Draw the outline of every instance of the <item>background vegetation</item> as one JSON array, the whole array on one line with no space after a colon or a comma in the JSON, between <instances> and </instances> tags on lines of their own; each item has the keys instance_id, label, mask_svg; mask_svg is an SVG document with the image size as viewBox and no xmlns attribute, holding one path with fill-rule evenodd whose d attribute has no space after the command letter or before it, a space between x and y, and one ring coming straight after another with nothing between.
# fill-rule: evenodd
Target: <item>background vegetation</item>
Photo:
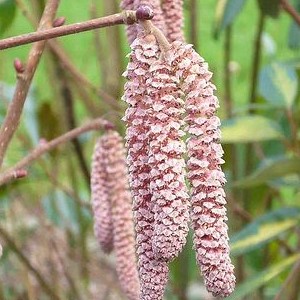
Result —
<instances>
[{"instance_id":1,"label":"background vegetation","mask_svg":"<svg viewBox=\"0 0 300 300\"><path fill-rule=\"evenodd\" d=\"M255 0L184 0L186 39L193 44L210 65L218 91L221 106L219 112L223 125L223 143L225 150L229 221L232 255L236 269L237 289L229 299L278 299L293 300L300 299L300 177L299 123L300 119L300 28L280 5L280 1ZM86 133L73 142L61 146L39 159L29 168L28 177L0 187L0 237L4 252L0 262L0 299L46 299L50 289L60 299L123 299L116 279L113 256L106 256L100 251L93 235L90 205L89 173L92 148L99 133ZM101 116L115 123L120 132L124 132L124 123L120 120L125 106L120 99L124 82L121 76L126 67L128 48L123 25L111 28L70 36L59 39L59 49L65 53L71 67L49 47L43 56L27 99L20 126L7 153L4 168L13 165L38 144L41 139L52 139L89 119ZM165 299L212 299L204 290L191 248L188 244L181 257L172 264L171 279ZM44 7L43 0L0 0L0 38L31 32ZM0 51L0 123L4 117L15 87L16 77L13 62L16 57L25 62L31 45ZM103 1L89 0L82 1L62 0L57 16L65 16L68 24L119 11L118 0ZM291 2L300 13L300 0Z\"/></svg>"}]
</instances>

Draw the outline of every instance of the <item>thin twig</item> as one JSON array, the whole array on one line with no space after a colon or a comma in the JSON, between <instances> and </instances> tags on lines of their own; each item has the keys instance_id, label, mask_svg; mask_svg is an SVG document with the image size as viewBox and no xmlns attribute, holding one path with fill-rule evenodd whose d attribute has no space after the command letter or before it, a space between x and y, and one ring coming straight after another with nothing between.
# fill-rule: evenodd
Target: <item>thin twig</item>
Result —
<instances>
[{"instance_id":1,"label":"thin twig","mask_svg":"<svg viewBox=\"0 0 300 300\"><path fill-rule=\"evenodd\" d=\"M198 17L200 4L200 0L191 0L190 3L190 28L191 28L190 32L190 36L191 42L196 50L199 51L199 35L200 31Z\"/></svg>"},{"instance_id":2,"label":"thin twig","mask_svg":"<svg viewBox=\"0 0 300 300\"><path fill-rule=\"evenodd\" d=\"M76 83L76 87L80 87L80 91L82 91L82 87L85 87L89 89L96 95L101 98L106 102L114 109L120 108L119 107L116 102L116 99L90 82L88 78L87 78L78 70L60 44L57 40L49 40L48 43L50 49L57 57L71 76ZM100 115L100 111L98 107L94 104L92 99L90 99L89 95L85 92L85 97L81 97L90 113L95 117ZM18 6L22 12L22 13L30 22L34 27L36 23L35 19L30 13L27 8L24 4L23 0L16 0Z\"/></svg>"},{"instance_id":3,"label":"thin twig","mask_svg":"<svg viewBox=\"0 0 300 300\"><path fill-rule=\"evenodd\" d=\"M16 171L25 168L38 158L45 153L50 151L55 148L59 145L67 142L75 138L81 134L92 130L96 130L110 128L114 126L107 121L99 118L92 121L80 127L74 129L48 142L44 141L38 145L35 149L12 167L4 171L0 176L0 186L7 183L13 179Z\"/></svg>"},{"instance_id":4,"label":"thin twig","mask_svg":"<svg viewBox=\"0 0 300 300\"><path fill-rule=\"evenodd\" d=\"M77 127L77 124L74 111L74 100L73 95L68 82L67 81L66 75L60 63L55 60L56 73L57 77L60 87L60 92L63 103L66 123L67 130L71 130ZM90 182L90 173L83 151L82 147L78 139L74 138L72 141L77 159L78 159L79 166L84 177L87 185L89 188Z\"/></svg>"},{"instance_id":5,"label":"thin twig","mask_svg":"<svg viewBox=\"0 0 300 300\"><path fill-rule=\"evenodd\" d=\"M0 227L0 234L3 239L6 243L9 248L17 255L20 260L26 267L35 277L38 282L45 292L46 293L50 296L50 299L58 300L61 298L57 295L56 295L51 287L45 280L38 270L33 266L26 256L22 251L16 244L9 234L4 228Z\"/></svg>"},{"instance_id":6,"label":"thin twig","mask_svg":"<svg viewBox=\"0 0 300 300\"><path fill-rule=\"evenodd\" d=\"M1 40L0 43L0 50L6 49L23 45L35 42L54 38L78 33L100 28L116 25L125 24L132 24L137 21L135 11L128 11L130 10L104 17L99 18L77 23L62 26L44 30L38 32L34 32Z\"/></svg>"},{"instance_id":7,"label":"thin twig","mask_svg":"<svg viewBox=\"0 0 300 300\"><path fill-rule=\"evenodd\" d=\"M293 295L292 298L288 297L287 298L287 294L292 293L293 291L294 290L290 287L294 284L294 289L297 288L295 289L299 288L299 284L298 283L300 278L299 273L300 275L300 259L293 268L286 280L282 286L278 293L274 298L274 300L287 299L297 299L293 297L297 297L297 290L295 291L294 292L296 292L296 295Z\"/></svg>"},{"instance_id":8,"label":"thin twig","mask_svg":"<svg viewBox=\"0 0 300 300\"><path fill-rule=\"evenodd\" d=\"M42 41L35 44L32 48L29 54L28 61L25 69L23 73L19 74L14 95L11 104L10 104L5 118L0 130L0 168L1 168L6 151L10 141L12 138L18 126L21 115L28 91L33 77L39 62L41 56L45 47L46 41ZM45 28L49 28L51 23L55 16L60 0L49 0L47 3L39 25L37 33L42 32Z\"/></svg>"},{"instance_id":9,"label":"thin twig","mask_svg":"<svg viewBox=\"0 0 300 300\"><path fill-rule=\"evenodd\" d=\"M293 18L296 23L300 26L300 15L295 9L289 2L288 0L281 0L281 5L284 10Z\"/></svg>"}]
</instances>

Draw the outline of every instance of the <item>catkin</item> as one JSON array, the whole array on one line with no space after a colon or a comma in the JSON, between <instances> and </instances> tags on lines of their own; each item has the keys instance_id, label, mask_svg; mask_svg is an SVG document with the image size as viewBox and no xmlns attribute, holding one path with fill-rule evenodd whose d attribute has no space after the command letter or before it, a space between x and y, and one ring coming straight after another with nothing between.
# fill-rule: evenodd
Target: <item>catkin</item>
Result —
<instances>
[{"instance_id":1,"label":"catkin","mask_svg":"<svg viewBox=\"0 0 300 300\"><path fill-rule=\"evenodd\" d=\"M113 233L114 247L116 259L116 267L118 276L122 289L130 300L139 300L139 280L136 266L135 247L135 241L133 221L131 205L131 195L129 190L128 177L126 162L126 155L122 137L116 131L110 131L102 137L103 143L103 147L105 151L107 160L107 167L106 165L108 187L110 192L110 196L113 226Z\"/></svg>"},{"instance_id":2,"label":"catkin","mask_svg":"<svg viewBox=\"0 0 300 300\"><path fill-rule=\"evenodd\" d=\"M188 176L191 186L191 219L194 232L194 244L197 262L201 269L207 289L215 296L225 297L231 294L235 285L234 268L230 259L226 220L225 193L223 187L226 180L221 168L223 151L220 142L220 120L215 114L219 106L217 97L214 95L215 87L211 82L212 73L208 71L208 65L201 56L194 51L191 45L186 45L175 41L168 57L177 63L174 65L175 73L181 83L181 88L185 95L185 102L187 130L190 136L187 141L188 166Z\"/></svg>"},{"instance_id":3,"label":"catkin","mask_svg":"<svg viewBox=\"0 0 300 300\"><path fill-rule=\"evenodd\" d=\"M103 148L103 139L101 138L97 140L95 145L92 159L91 174L91 197L92 207L94 218L94 232L97 240L101 247L104 252L108 253L112 251L113 247L113 230L111 208L109 197L109 189L107 183L106 160L105 155L105 151Z\"/></svg>"},{"instance_id":4,"label":"catkin","mask_svg":"<svg viewBox=\"0 0 300 300\"><path fill-rule=\"evenodd\" d=\"M188 191L185 182L185 162L183 158L183 154L186 150L185 143L180 139L184 134L180 127L183 125L182 117L183 111L183 106L182 93L178 87L178 80L172 74L171 66L164 63L159 59L157 62L151 65L150 70L151 75L147 82L147 95L151 103L149 111L149 154L150 176L150 190L152 194L152 198L154 213L154 231L152 243L153 250L157 258L162 260L169 261L178 256L186 242L186 238L188 231L188 221L189 217L188 210Z\"/></svg>"},{"instance_id":5,"label":"catkin","mask_svg":"<svg viewBox=\"0 0 300 300\"><path fill-rule=\"evenodd\" d=\"M166 35L169 41L172 42L177 40L178 41L184 41L183 24L184 26L183 9L183 0L162 0L162 9L165 22L166 30Z\"/></svg>"},{"instance_id":6,"label":"catkin","mask_svg":"<svg viewBox=\"0 0 300 300\"><path fill-rule=\"evenodd\" d=\"M141 32L136 40L131 45L132 50L127 70L124 74L127 78L125 86L125 90L123 98L128 105L124 119L127 126L127 130L126 134L128 153L127 161L129 168L129 173L131 190L134 198L134 214L136 234L139 273L141 292L141 300L158 300L162 299L168 278L168 267L166 262L156 260L152 247L152 243L154 219L153 205L151 201L150 182L150 168L148 160L149 154L149 142L147 134L149 131L149 108L152 100L147 96L147 81L150 75L149 70L150 66L158 60L160 52L154 36Z\"/></svg>"}]
</instances>

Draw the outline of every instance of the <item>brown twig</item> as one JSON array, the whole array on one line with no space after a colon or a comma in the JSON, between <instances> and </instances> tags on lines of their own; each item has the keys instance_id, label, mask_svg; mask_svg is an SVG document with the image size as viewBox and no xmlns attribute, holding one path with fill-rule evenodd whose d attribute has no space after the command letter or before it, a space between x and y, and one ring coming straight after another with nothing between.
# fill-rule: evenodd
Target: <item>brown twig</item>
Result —
<instances>
[{"instance_id":1,"label":"brown twig","mask_svg":"<svg viewBox=\"0 0 300 300\"><path fill-rule=\"evenodd\" d=\"M6 49L23 45L35 42L54 38L69 35L100 28L116 25L125 24L132 24L137 21L136 15L135 11L128 11L130 10L104 17L99 18L77 23L62 26L31 33L26 34L5 39L0 41L0 50Z\"/></svg>"},{"instance_id":2,"label":"brown twig","mask_svg":"<svg viewBox=\"0 0 300 300\"><path fill-rule=\"evenodd\" d=\"M16 244L9 234L4 228L0 227L0 234L3 239L6 243L9 248L17 255L20 260L26 267L35 277L45 292L46 293L50 296L50 299L58 300L61 298L57 295L56 295L50 285L45 281L43 277L40 273L31 263L27 258L26 256Z\"/></svg>"},{"instance_id":3,"label":"brown twig","mask_svg":"<svg viewBox=\"0 0 300 300\"><path fill-rule=\"evenodd\" d=\"M13 174L17 171L25 168L38 158L45 153L50 151L59 145L67 142L75 138L81 134L92 130L96 130L110 128L114 126L107 121L102 119L96 119L80 127L74 129L48 142L42 142L30 153L12 167L3 172L0 176L0 186L9 182L14 178Z\"/></svg>"},{"instance_id":4,"label":"brown twig","mask_svg":"<svg viewBox=\"0 0 300 300\"><path fill-rule=\"evenodd\" d=\"M200 0L191 0L190 3L190 28L191 28L190 32L190 36L191 42L196 50L199 51L199 32L200 32L198 16L200 5Z\"/></svg>"},{"instance_id":5,"label":"brown twig","mask_svg":"<svg viewBox=\"0 0 300 300\"><path fill-rule=\"evenodd\" d=\"M85 92L82 88L83 87L90 89L93 93L102 98L106 102L113 108L117 107L115 99L110 95L104 91L98 88L92 83L78 70L62 47L57 40L49 40L48 43L50 49L56 56L60 61L65 69L68 71L80 92L83 94L82 99L91 116L95 117L101 115L100 110L94 103L89 94ZM22 12L22 13L30 22L34 27L36 24L35 18L31 14L22 0L16 0L18 7Z\"/></svg>"},{"instance_id":6,"label":"brown twig","mask_svg":"<svg viewBox=\"0 0 300 300\"><path fill-rule=\"evenodd\" d=\"M274 298L274 300L287 299L296 299L298 294L299 287L300 271L300 261L298 261L294 266L292 270L284 283L278 293Z\"/></svg>"},{"instance_id":7,"label":"brown twig","mask_svg":"<svg viewBox=\"0 0 300 300\"><path fill-rule=\"evenodd\" d=\"M42 41L35 44L30 51L26 67L23 73L19 74L14 95L3 123L0 129L0 168L2 165L3 161L8 145L14 134L18 126L21 115L28 91L33 77L39 62L41 56L45 47L45 41ZM53 19L54 19L59 3L59 0L49 0L47 3L38 28L37 34L50 27Z\"/></svg>"},{"instance_id":8,"label":"brown twig","mask_svg":"<svg viewBox=\"0 0 300 300\"><path fill-rule=\"evenodd\" d=\"M296 23L300 26L300 14L298 14L298 13L295 9L289 2L288 0L281 0L281 5L283 9L284 10L293 18Z\"/></svg>"}]
</instances>

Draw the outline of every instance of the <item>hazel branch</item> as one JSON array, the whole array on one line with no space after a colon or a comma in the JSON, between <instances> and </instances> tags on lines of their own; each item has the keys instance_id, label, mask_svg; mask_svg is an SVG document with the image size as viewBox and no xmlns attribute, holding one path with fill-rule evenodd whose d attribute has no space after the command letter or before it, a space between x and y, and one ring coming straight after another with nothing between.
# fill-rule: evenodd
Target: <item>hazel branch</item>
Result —
<instances>
[{"instance_id":1,"label":"hazel branch","mask_svg":"<svg viewBox=\"0 0 300 300\"><path fill-rule=\"evenodd\" d=\"M300 15L296 10L289 2L288 0L281 0L281 5L283 10L284 10L293 18L296 23L300 26Z\"/></svg>"},{"instance_id":2,"label":"hazel branch","mask_svg":"<svg viewBox=\"0 0 300 300\"><path fill-rule=\"evenodd\" d=\"M69 35L91 30L110 26L122 24L132 24L142 19L138 19L135 11L126 10L120 13L115 14L108 16L94 19L86 21L62 26L31 33L26 34L5 39L0 41L0 50L6 49L35 42L54 38ZM146 16L142 16L143 19ZM150 17L146 17L144 20ZM151 19L154 16L150 16Z\"/></svg>"},{"instance_id":3,"label":"hazel branch","mask_svg":"<svg viewBox=\"0 0 300 300\"><path fill-rule=\"evenodd\" d=\"M0 168L1 168L6 150L18 126L20 118L23 108L28 92L32 79L34 75L39 62L41 56L45 47L45 41L42 41L33 45L33 46L29 53L27 64L22 73L18 73L18 79L15 90L13 98L10 104L5 118L0 130ZM60 0L49 0L46 5L41 19L39 24L37 33L41 32L50 26L55 16Z\"/></svg>"},{"instance_id":4,"label":"hazel branch","mask_svg":"<svg viewBox=\"0 0 300 300\"><path fill-rule=\"evenodd\" d=\"M113 125L107 121L100 118L98 118L80 127L74 129L48 142L46 141L41 142L35 149L12 167L3 172L0 176L0 186L5 184L16 178L15 174L23 170L45 153L50 151L58 146L71 140L84 133L92 130L96 130L113 128Z\"/></svg>"}]
</instances>

